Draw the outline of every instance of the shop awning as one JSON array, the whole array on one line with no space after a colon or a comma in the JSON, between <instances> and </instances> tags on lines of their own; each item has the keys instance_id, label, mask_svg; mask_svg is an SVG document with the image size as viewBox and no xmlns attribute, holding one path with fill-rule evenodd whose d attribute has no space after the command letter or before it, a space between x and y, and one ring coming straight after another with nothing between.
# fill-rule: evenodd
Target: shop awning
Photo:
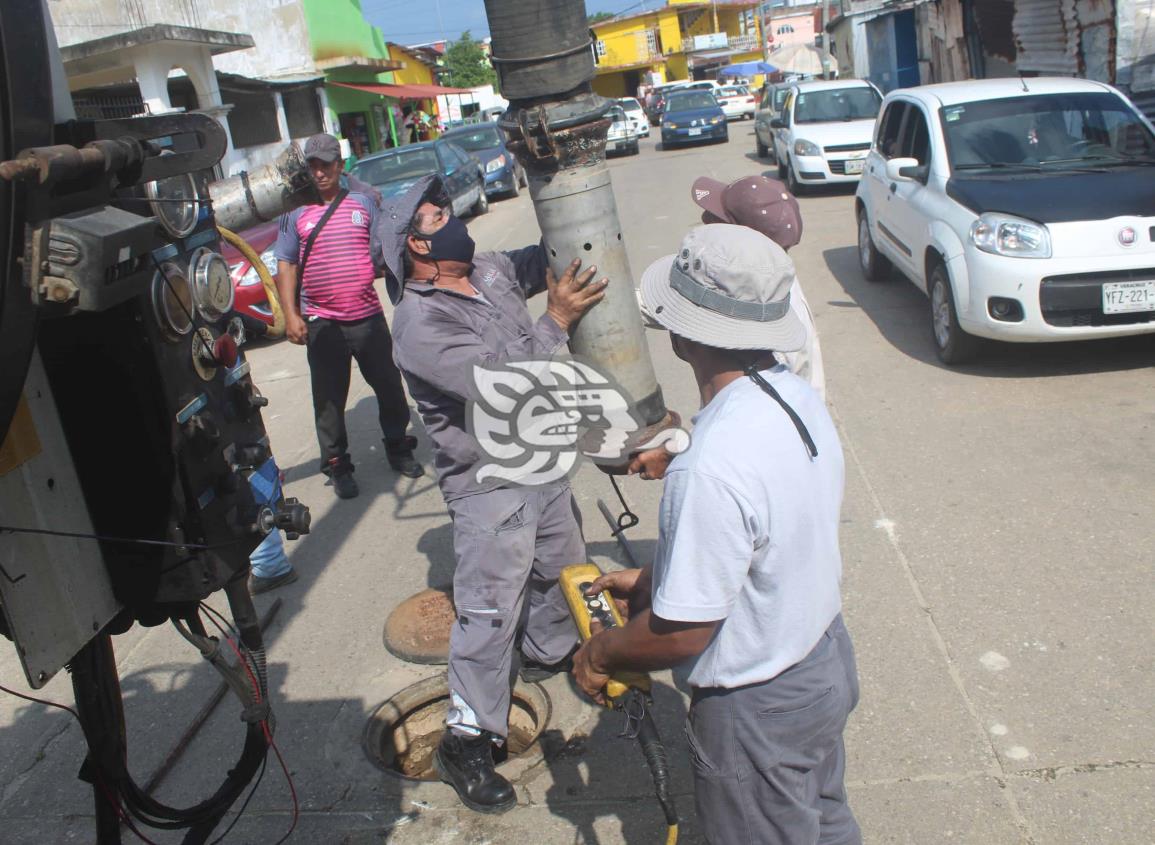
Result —
<instances>
[{"instance_id":1,"label":"shop awning","mask_svg":"<svg viewBox=\"0 0 1155 845\"><path fill-rule=\"evenodd\" d=\"M398 84L359 84L334 82L328 84L399 99L424 99L433 98L443 95L451 95L472 93L471 89L446 87L435 85L411 84L404 85Z\"/></svg>"}]
</instances>

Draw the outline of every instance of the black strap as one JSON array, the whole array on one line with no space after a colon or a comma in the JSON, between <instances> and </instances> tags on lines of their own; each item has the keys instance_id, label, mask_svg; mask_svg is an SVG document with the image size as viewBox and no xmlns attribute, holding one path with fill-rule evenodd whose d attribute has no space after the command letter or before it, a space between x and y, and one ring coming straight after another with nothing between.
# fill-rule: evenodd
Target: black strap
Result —
<instances>
[{"instance_id":1,"label":"black strap","mask_svg":"<svg viewBox=\"0 0 1155 845\"><path fill-rule=\"evenodd\" d=\"M305 267L314 244L322 229L349 193L348 189L342 188L336 196L312 230L305 243L298 267L298 301L303 284Z\"/></svg>"},{"instance_id":2,"label":"black strap","mask_svg":"<svg viewBox=\"0 0 1155 845\"><path fill-rule=\"evenodd\" d=\"M799 416L770 384L761 376L756 365L750 365L745 372L759 387L779 404L787 414L795 426L811 457L816 458L818 454L817 448L810 434Z\"/></svg>"}]
</instances>

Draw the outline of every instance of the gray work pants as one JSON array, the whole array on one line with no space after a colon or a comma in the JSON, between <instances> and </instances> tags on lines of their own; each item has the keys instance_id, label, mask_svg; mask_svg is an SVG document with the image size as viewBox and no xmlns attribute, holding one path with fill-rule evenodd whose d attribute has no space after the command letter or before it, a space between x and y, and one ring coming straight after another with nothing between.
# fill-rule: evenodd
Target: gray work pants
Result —
<instances>
[{"instance_id":1,"label":"gray work pants","mask_svg":"<svg viewBox=\"0 0 1155 845\"><path fill-rule=\"evenodd\" d=\"M487 730L504 739L508 731L512 655L518 630L524 625L520 649L528 658L547 665L563 660L577 643L577 632L557 580L562 567L587 561L579 511L568 484L538 487L504 488L450 501L456 562L453 593L458 617L451 632L448 675L451 701L447 722L450 727Z\"/></svg>"},{"instance_id":2,"label":"gray work pants","mask_svg":"<svg viewBox=\"0 0 1155 845\"><path fill-rule=\"evenodd\" d=\"M693 765L697 814L702 831L712 845L861 845L861 834L847 801L844 784L845 762L843 731L848 715L857 703L859 694L854 651L840 614L807 657L767 682L734 689L695 689L687 724L687 733Z\"/></svg>"}]
</instances>

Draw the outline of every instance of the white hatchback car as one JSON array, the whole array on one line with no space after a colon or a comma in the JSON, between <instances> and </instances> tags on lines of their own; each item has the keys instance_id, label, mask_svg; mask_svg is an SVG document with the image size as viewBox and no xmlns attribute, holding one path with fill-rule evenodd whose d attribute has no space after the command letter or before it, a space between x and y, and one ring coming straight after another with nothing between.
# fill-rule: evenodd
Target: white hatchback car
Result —
<instances>
[{"instance_id":1,"label":"white hatchback car","mask_svg":"<svg viewBox=\"0 0 1155 845\"><path fill-rule=\"evenodd\" d=\"M636 98L627 97L625 98L620 98L616 101L623 109L628 117L634 124L638 135L645 138L649 138L651 129L649 121L644 109Z\"/></svg>"},{"instance_id":2,"label":"white hatchback car","mask_svg":"<svg viewBox=\"0 0 1155 845\"><path fill-rule=\"evenodd\" d=\"M732 85L719 88L714 91L715 97L722 108L727 120L752 119L755 114L757 106L756 98L745 85Z\"/></svg>"},{"instance_id":3,"label":"white hatchback car","mask_svg":"<svg viewBox=\"0 0 1155 845\"><path fill-rule=\"evenodd\" d=\"M866 157L871 145L875 121L883 97L871 83L860 80L799 82L792 85L779 115L769 122L774 134L774 151L780 178L786 180L792 192L799 195L807 186L855 182L860 179Z\"/></svg>"},{"instance_id":4,"label":"white hatchback car","mask_svg":"<svg viewBox=\"0 0 1155 845\"><path fill-rule=\"evenodd\" d=\"M976 351L975 336L1011 341L1057 341L1155 333L1155 129L1122 94L1106 84L1070 78L1015 78L949 83L895 91L887 96L856 199L860 264L867 279L877 282L888 276L892 264L929 295L932 331L938 355L946 363L962 362Z\"/></svg>"}]
</instances>

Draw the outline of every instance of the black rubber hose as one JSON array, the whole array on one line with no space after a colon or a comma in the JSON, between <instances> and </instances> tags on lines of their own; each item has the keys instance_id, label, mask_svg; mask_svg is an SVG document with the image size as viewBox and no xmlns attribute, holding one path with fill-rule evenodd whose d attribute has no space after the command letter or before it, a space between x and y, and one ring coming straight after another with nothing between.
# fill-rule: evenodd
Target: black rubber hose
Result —
<instances>
[{"instance_id":1,"label":"black rubber hose","mask_svg":"<svg viewBox=\"0 0 1155 845\"><path fill-rule=\"evenodd\" d=\"M511 102L564 95L593 80L595 72L584 0L484 0L492 41L493 63L499 76L502 95Z\"/></svg>"},{"instance_id":2,"label":"black rubber hose","mask_svg":"<svg viewBox=\"0 0 1155 845\"><path fill-rule=\"evenodd\" d=\"M640 748L652 775L656 795L664 813L667 825L676 827L678 818L673 798L670 793L668 757L652 714L653 699L645 695L645 712L640 724L637 737Z\"/></svg>"}]
</instances>

